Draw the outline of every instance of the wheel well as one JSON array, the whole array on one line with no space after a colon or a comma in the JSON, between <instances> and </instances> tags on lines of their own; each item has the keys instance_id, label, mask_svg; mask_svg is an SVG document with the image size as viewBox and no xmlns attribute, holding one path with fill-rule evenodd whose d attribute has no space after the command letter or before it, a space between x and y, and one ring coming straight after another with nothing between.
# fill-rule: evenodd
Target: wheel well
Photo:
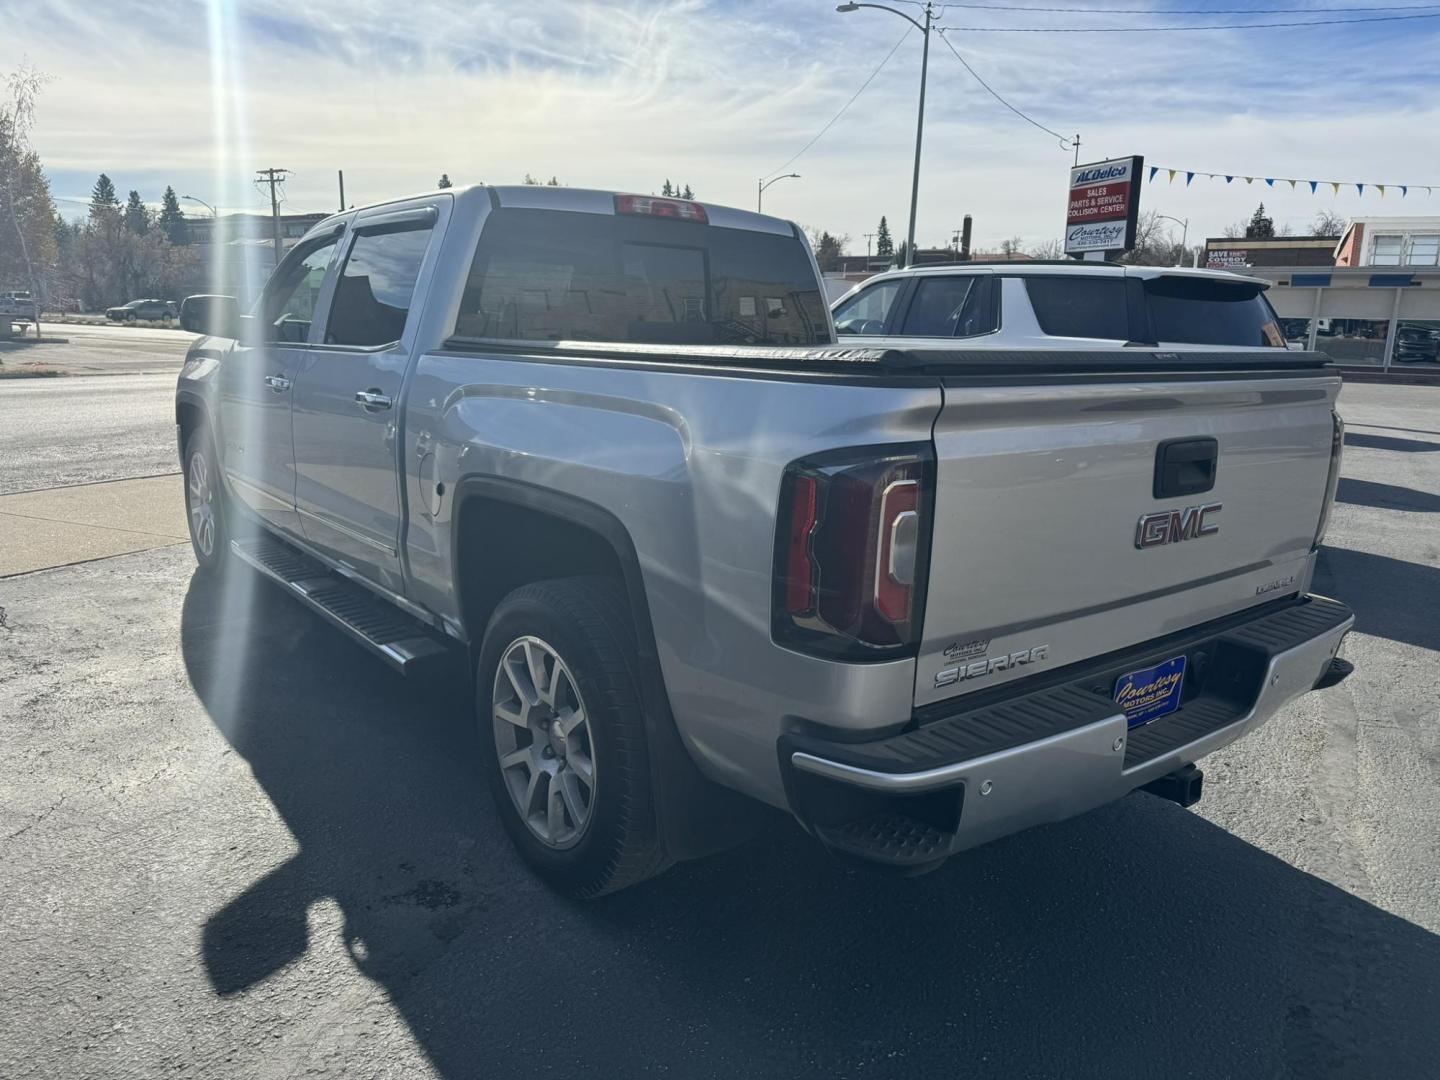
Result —
<instances>
[{"instance_id":1,"label":"wheel well","mask_svg":"<svg viewBox=\"0 0 1440 1080\"><path fill-rule=\"evenodd\" d=\"M624 572L613 546L599 533L583 525L548 512L495 499L482 497L466 499L461 506L456 549L461 612L473 649L477 649L494 608L511 591L529 582L580 575L602 575L624 583Z\"/></svg>"},{"instance_id":2,"label":"wheel well","mask_svg":"<svg viewBox=\"0 0 1440 1080\"><path fill-rule=\"evenodd\" d=\"M204 416L201 407L192 402L181 401L176 404L176 420L179 430L179 441L182 454L191 435L204 421Z\"/></svg>"}]
</instances>

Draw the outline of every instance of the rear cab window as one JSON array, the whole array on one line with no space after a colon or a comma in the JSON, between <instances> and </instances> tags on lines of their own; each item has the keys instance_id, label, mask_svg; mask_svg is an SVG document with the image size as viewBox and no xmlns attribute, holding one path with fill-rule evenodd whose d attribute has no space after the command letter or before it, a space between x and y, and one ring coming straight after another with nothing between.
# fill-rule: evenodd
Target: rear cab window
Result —
<instances>
[{"instance_id":1,"label":"rear cab window","mask_svg":"<svg viewBox=\"0 0 1440 1080\"><path fill-rule=\"evenodd\" d=\"M799 237L657 217L500 207L488 216L468 278L455 331L459 337L545 341L577 340L686 345L812 345L832 342L826 308L808 251Z\"/></svg>"},{"instance_id":2,"label":"rear cab window","mask_svg":"<svg viewBox=\"0 0 1440 1080\"><path fill-rule=\"evenodd\" d=\"M1161 344L1187 344L1243 347L1286 347L1285 334L1259 283L1242 280L1228 281L1173 275L1145 279L1143 286L1154 341Z\"/></svg>"}]
</instances>

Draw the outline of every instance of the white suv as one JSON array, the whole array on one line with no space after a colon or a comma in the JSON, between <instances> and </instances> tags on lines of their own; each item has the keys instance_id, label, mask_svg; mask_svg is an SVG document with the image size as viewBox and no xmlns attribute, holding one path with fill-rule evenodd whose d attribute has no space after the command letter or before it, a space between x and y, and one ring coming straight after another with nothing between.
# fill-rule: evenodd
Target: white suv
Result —
<instances>
[{"instance_id":1,"label":"white suv","mask_svg":"<svg viewBox=\"0 0 1440 1080\"><path fill-rule=\"evenodd\" d=\"M964 347L1031 349L1114 349L1129 346L1227 349L1288 346L1274 311L1263 294L1269 282L1226 272L1099 263L1037 261L923 266L882 273L862 283L831 305L839 340L859 335L877 344L893 337L897 346L914 344L917 337Z\"/></svg>"}]
</instances>

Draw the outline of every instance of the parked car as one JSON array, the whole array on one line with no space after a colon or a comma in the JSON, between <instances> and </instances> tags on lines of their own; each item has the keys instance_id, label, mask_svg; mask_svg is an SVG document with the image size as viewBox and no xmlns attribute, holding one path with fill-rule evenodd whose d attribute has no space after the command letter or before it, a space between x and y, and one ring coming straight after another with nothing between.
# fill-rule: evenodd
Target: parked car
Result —
<instances>
[{"instance_id":1,"label":"parked car","mask_svg":"<svg viewBox=\"0 0 1440 1080\"><path fill-rule=\"evenodd\" d=\"M1402 325L1396 329L1394 360L1401 362L1435 362L1440 359L1440 331L1425 327L1413 325Z\"/></svg>"},{"instance_id":2,"label":"parked car","mask_svg":"<svg viewBox=\"0 0 1440 1080\"><path fill-rule=\"evenodd\" d=\"M345 212L320 222L284 257L249 316L229 297L190 297L181 322L198 332L178 381L176 406L189 534L203 576L247 564L400 672L422 675L439 659L463 656L473 677L484 776L509 837L541 878L574 895L596 896L723 846L770 817L750 813L758 801L788 811L835 854L913 873L1008 832L1077 814L1141 788L1189 806L1202 791L1197 761L1263 723L1290 699L1349 674L1338 650L1354 619L1345 604L1309 593L1338 478L1342 428L1333 408L1341 381L1322 355L1265 346L1076 348L1043 339L1034 350L978 350L901 340L877 349L834 338L815 262L800 228L753 212L668 198L525 186L459 188ZM992 272L970 282L990 295L1009 278ZM932 279L917 273L889 286L898 292ZM1105 269L1104 281L1145 284Z\"/></svg>"},{"instance_id":3,"label":"parked car","mask_svg":"<svg viewBox=\"0 0 1440 1080\"><path fill-rule=\"evenodd\" d=\"M1201 349L1286 348L1286 339L1276 315L1264 296L1265 282L1220 271L1067 261L936 264L889 271L868 279L831 305L837 331L843 337L925 339L990 348L1109 349L1149 345L1164 348L1182 345Z\"/></svg>"},{"instance_id":4,"label":"parked car","mask_svg":"<svg viewBox=\"0 0 1440 1080\"><path fill-rule=\"evenodd\" d=\"M116 307L108 308L105 314L111 321L164 320L178 317L178 306L175 302L156 299L138 299Z\"/></svg>"}]
</instances>

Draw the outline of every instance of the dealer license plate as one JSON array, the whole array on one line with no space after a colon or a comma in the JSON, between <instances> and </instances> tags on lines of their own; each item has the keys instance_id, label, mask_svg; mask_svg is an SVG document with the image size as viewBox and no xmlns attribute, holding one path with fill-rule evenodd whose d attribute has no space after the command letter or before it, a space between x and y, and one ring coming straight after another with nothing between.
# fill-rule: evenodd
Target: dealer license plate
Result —
<instances>
[{"instance_id":1,"label":"dealer license plate","mask_svg":"<svg viewBox=\"0 0 1440 1080\"><path fill-rule=\"evenodd\" d=\"M1185 668L1185 656L1179 656L1152 667L1121 676L1115 684L1114 699L1125 712L1130 727L1144 724L1176 710L1180 704Z\"/></svg>"}]
</instances>

